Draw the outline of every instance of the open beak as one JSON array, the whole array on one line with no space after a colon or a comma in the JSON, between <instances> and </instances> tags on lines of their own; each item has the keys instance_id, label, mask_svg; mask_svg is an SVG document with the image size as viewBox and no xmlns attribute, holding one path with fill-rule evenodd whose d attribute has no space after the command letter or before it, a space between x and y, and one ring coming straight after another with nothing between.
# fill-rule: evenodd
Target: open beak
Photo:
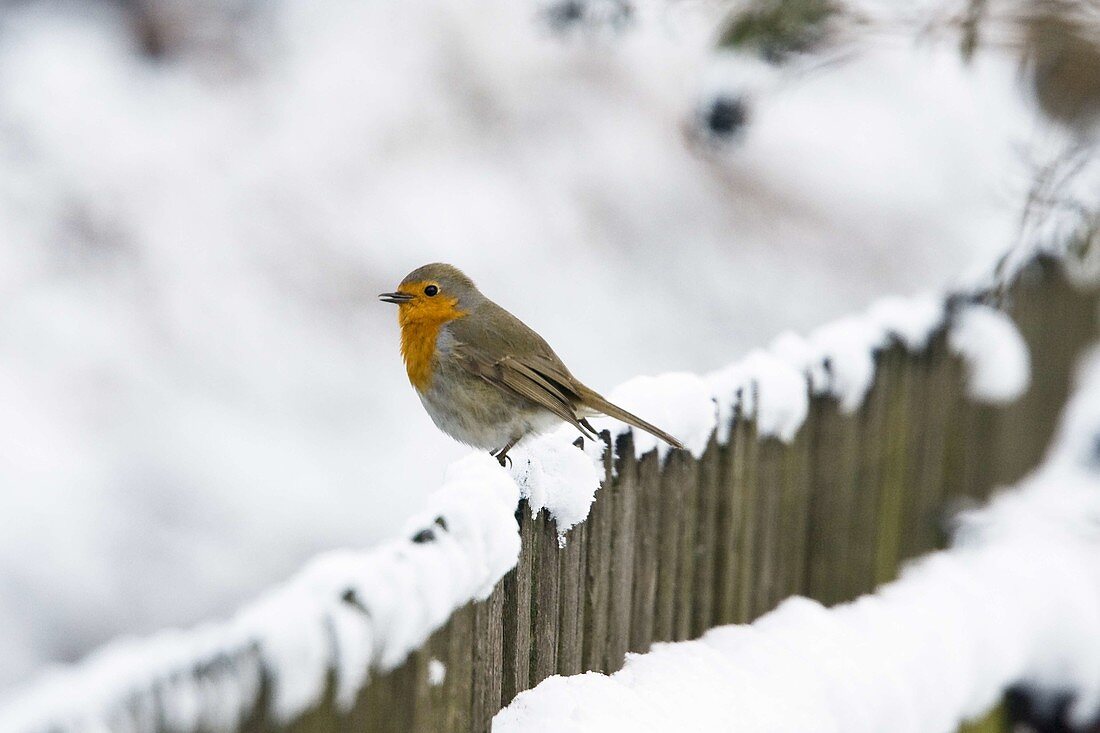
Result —
<instances>
[{"instance_id":1,"label":"open beak","mask_svg":"<svg viewBox=\"0 0 1100 733\"><path fill-rule=\"evenodd\" d=\"M378 296L380 301L397 304L405 303L413 299L413 295L407 293L397 292L393 292L389 293L383 293Z\"/></svg>"}]
</instances>

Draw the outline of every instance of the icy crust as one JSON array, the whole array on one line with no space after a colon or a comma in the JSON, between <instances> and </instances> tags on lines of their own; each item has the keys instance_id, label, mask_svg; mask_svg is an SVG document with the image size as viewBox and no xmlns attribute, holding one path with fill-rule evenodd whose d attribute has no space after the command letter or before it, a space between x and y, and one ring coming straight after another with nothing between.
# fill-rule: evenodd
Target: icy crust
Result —
<instances>
[{"instance_id":1,"label":"icy crust","mask_svg":"<svg viewBox=\"0 0 1100 733\"><path fill-rule=\"evenodd\" d=\"M485 597L516 561L521 547L514 515L518 494L514 480L488 455L475 454L451 465L442 487L430 500L433 511L410 523L410 540L393 541L366 552L340 551L319 556L292 579L252 603L227 622L110 644L78 665L53 672L30 689L0 704L0 732L9 733L52 731L230 730L255 705L264 675L271 681L270 713L278 722L288 722L317 703L323 695L329 670L335 670L337 704L343 709L350 707L370 671L396 667L467 601ZM446 670L439 668L432 675L441 679Z\"/></svg>"},{"instance_id":2,"label":"icy crust","mask_svg":"<svg viewBox=\"0 0 1100 733\"><path fill-rule=\"evenodd\" d=\"M770 731L849 733L881 730L948 733L992 707L1010 684L1024 683L1041 695L1070 694L1070 721L1080 726L1096 720L1100 709L1100 507L1100 351L1091 360L1086 383L1069 408L1059 437L1043 468L1014 490L961 518L952 549L936 553L908 567L897 580L853 602L828 609L806 598L792 598L750 625L718 627L695 641L655 645L649 653L628 656L624 669L610 676L595 673L551 678L519 696L493 720L495 733L539 732L711 730Z\"/></svg>"}]
</instances>

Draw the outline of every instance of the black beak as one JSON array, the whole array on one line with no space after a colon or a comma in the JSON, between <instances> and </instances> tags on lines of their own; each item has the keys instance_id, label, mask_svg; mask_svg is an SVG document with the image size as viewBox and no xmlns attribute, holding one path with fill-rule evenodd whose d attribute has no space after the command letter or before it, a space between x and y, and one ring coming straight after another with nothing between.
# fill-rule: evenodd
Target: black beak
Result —
<instances>
[{"instance_id":1,"label":"black beak","mask_svg":"<svg viewBox=\"0 0 1100 733\"><path fill-rule=\"evenodd\" d=\"M383 293L378 296L380 301L397 304L403 303L412 300L414 296L410 294L399 292L393 292L389 293Z\"/></svg>"}]
</instances>

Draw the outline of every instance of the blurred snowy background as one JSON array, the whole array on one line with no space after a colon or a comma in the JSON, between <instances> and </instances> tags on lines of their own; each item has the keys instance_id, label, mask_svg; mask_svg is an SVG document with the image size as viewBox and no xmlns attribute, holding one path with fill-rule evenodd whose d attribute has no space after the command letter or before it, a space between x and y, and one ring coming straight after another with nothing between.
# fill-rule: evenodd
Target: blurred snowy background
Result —
<instances>
[{"instance_id":1,"label":"blurred snowy background","mask_svg":"<svg viewBox=\"0 0 1100 733\"><path fill-rule=\"evenodd\" d=\"M1039 159L1092 124L1097 108L1032 93L1051 65L1021 52L1016 30L983 44L972 9L996 3L800 3L826 11L777 36L756 2L586 0L120 0L116 2L6 1L0 9L0 692L49 663L71 661L107 639L226 613L322 549L369 544L397 532L462 449L434 429L403 375L394 309L374 300L416 266L439 259L460 265L490 295L541 331L578 375L602 391L636 374L715 368L790 327L802 331L891 293L904 294L976 282L1015 241Z\"/></svg>"}]
</instances>

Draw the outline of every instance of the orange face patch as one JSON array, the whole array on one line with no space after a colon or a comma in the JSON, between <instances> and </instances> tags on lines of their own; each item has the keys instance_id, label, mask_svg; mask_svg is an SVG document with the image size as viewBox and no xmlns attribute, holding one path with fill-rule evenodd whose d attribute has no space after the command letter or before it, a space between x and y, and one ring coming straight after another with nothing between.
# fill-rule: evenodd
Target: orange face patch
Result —
<instances>
[{"instance_id":1,"label":"orange face patch","mask_svg":"<svg viewBox=\"0 0 1100 733\"><path fill-rule=\"evenodd\" d=\"M418 391L426 391L431 385L437 338L441 327L444 323L465 316L466 312L458 310L458 300L442 291L431 297L424 293L425 288L436 283L418 282L405 284L399 287L397 291L413 295L413 300L399 304L399 322L401 329L401 352L410 381Z\"/></svg>"}]
</instances>

